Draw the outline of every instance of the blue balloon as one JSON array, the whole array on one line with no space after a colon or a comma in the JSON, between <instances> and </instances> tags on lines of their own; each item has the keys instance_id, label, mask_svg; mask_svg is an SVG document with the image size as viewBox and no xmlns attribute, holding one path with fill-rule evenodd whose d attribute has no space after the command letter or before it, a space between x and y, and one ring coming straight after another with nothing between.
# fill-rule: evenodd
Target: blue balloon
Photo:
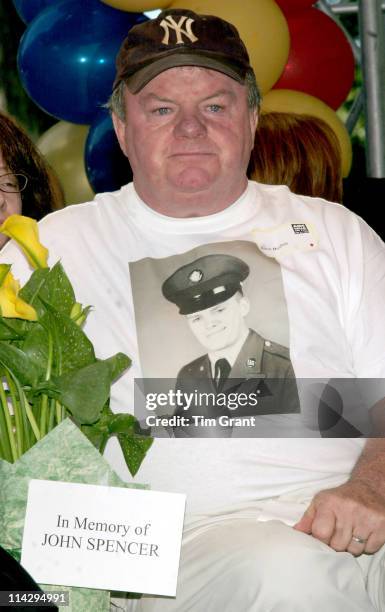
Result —
<instances>
[{"instance_id":1,"label":"blue balloon","mask_svg":"<svg viewBox=\"0 0 385 612\"><path fill-rule=\"evenodd\" d=\"M101 106L107 102L115 75L115 57L127 32L133 25L148 20L143 14L125 12L114 9L98 0L64 0L40 12L31 23L22 37L18 54L18 63L21 81L28 94L40 108L57 118L75 123L88 124L92 122Z\"/></svg>"},{"instance_id":2,"label":"blue balloon","mask_svg":"<svg viewBox=\"0 0 385 612\"><path fill-rule=\"evenodd\" d=\"M127 159L121 150L115 134L111 118L108 112L101 112L90 128L85 147L85 165L87 177L94 191L97 193L108 191L115 191L128 182L132 181L132 173L130 165Z\"/></svg>"},{"instance_id":3,"label":"blue balloon","mask_svg":"<svg viewBox=\"0 0 385 612\"><path fill-rule=\"evenodd\" d=\"M24 22L24 23L28 23L40 12L49 6L51 6L56 3L60 2L62 0L13 0L13 3L19 15Z\"/></svg>"}]
</instances>

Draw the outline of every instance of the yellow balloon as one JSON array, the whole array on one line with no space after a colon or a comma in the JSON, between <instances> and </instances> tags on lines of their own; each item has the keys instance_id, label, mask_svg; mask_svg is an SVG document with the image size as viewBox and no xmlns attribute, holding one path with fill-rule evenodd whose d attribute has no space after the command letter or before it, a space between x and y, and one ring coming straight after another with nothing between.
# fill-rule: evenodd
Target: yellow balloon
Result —
<instances>
[{"instance_id":1,"label":"yellow balloon","mask_svg":"<svg viewBox=\"0 0 385 612\"><path fill-rule=\"evenodd\" d=\"M64 191L65 204L74 204L87 201L92 200L94 196L94 192L90 186L86 175L84 163L84 148L89 126L80 125L69 123L64 121L60 121L45 132L40 138L37 143L38 148L56 174Z\"/></svg>"},{"instance_id":2,"label":"yellow balloon","mask_svg":"<svg viewBox=\"0 0 385 612\"><path fill-rule=\"evenodd\" d=\"M238 2L231 0L174 0L169 8L186 8L201 14L207 14L216 15L235 25L239 32L241 37L247 48L250 58L250 62L255 72L258 84L263 94L269 91L280 76L286 64L289 52L290 42L288 26L285 17L274 0L242 0Z\"/></svg>"},{"instance_id":3,"label":"yellow balloon","mask_svg":"<svg viewBox=\"0 0 385 612\"><path fill-rule=\"evenodd\" d=\"M261 112L289 112L310 115L324 120L333 130L338 138L341 149L342 157L342 172L344 178L349 174L352 161L352 146L350 136L344 124L333 109L317 98L302 92L292 90L280 89L272 90L263 98Z\"/></svg>"},{"instance_id":4,"label":"yellow balloon","mask_svg":"<svg viewBox=\"0 0 385 612\"><path fill-rule=\"evenodd\" d=\"M134 12L142 12L151 10L156 9L162 9L166 8L171 4L171 0L102 0L102 2L115 8L123 11Z\"/></svg>"}]
</instances>

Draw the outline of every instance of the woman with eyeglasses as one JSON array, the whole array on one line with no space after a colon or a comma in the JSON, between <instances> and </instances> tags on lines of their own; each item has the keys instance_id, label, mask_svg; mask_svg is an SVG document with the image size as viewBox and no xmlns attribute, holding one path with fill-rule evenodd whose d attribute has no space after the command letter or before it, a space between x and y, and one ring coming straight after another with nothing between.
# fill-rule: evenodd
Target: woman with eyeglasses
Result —
<instances>
[{"instance_id":1,"label":"woman with eyeglasses","mask_svg":"<svg viewBox=\"0 0 385 612\"><path fill-rule=\"evenodd\" d=\"M63 207L63 196L58 182L31 140L22 129L18 127L12 119L0 112L0 225L10 214L22 214L39 220L51 211ZM9 238L0 233L0 249Z\"/></svg>"}]
</instances>

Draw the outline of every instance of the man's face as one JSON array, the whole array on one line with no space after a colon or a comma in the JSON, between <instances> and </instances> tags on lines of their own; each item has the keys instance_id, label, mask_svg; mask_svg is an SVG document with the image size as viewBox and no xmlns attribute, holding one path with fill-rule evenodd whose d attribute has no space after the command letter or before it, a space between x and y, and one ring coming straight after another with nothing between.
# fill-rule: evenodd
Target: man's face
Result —
<instances>
[{"instance_id":1,"label":"man's face","mask_svg":"<svg viewBox=\"0 0 385 612\"><path fill-rule=\"evenodd\" d=\"M238 293L229 299L210 308L187 315L186 316L189 327L199 342L209 351L218 351L234 345L238 340L247 327L244 317L246 316L249 310L249 301Z\"/></svg>"},{"instance_id":2,"label":"man's face","mask_svg":"<svg viewBox=\"0 0 385 612\"><path fill-rule=\"evenodd\" d=\"M122 149L129 159L134 175L134 182L138 193L147 204L159 212L168 216L183 217L209 215L225 208L236 200L247 186L246 172L254 137L256 116L247 106L247 88L226 75L210 69L195 67L176 67L163 72L150 81L138 94L133 95L126 88L125 95L126 122L113 116L116 132Z\"/></svg>"}]
</instances>

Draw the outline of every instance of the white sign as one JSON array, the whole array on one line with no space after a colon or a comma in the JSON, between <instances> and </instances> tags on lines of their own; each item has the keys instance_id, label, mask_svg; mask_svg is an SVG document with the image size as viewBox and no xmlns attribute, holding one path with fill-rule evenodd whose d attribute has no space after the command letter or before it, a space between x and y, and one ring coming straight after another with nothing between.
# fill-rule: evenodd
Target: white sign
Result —
<instances>
[{"instance_id":1,"label":"white sign","mask_svg":"<svg viewBox=\"0 0 385 612\"><path fill-rule=\"evenodd\" d=\"M42 480L30 480L23 539L21 563L38 583L175 596L181 543L185 502L186 495L144 490Z\"/></svg>"}]
</instances>

